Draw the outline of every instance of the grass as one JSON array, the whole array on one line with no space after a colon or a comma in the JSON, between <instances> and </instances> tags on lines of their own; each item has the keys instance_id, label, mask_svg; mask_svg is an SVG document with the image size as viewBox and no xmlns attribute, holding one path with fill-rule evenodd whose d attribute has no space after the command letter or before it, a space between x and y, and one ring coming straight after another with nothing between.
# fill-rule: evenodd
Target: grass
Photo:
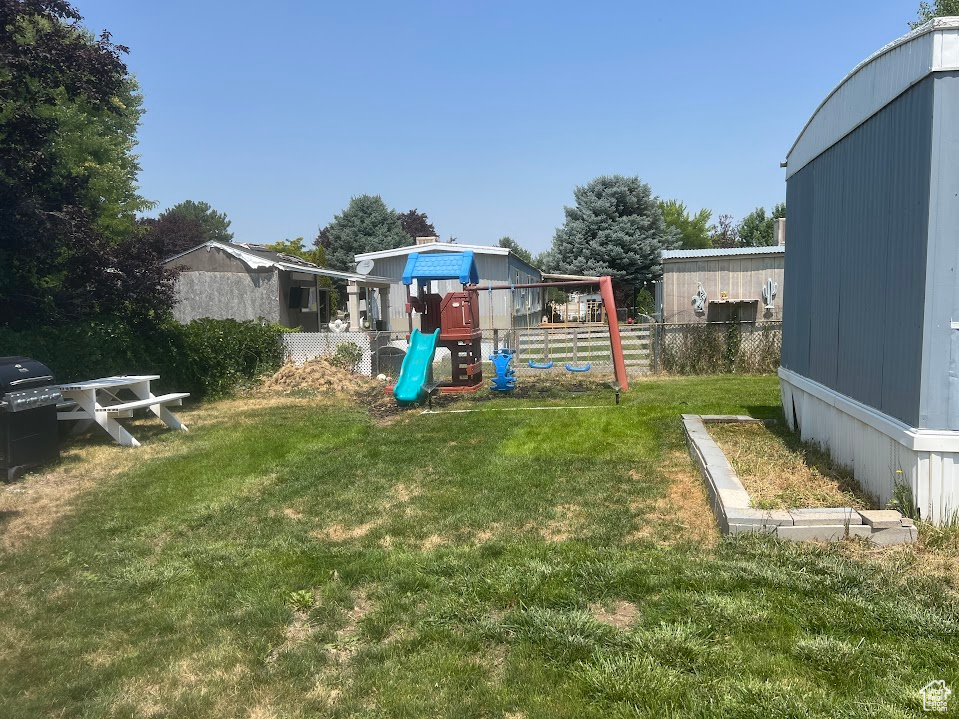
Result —
<instances>
[{"instance_id":1,"label":"grass","mask_svg":"<svg viewBox=\"0 0 959 719\"><path fill-rule=\"evenodd\" d=\"M803 442L781 423L755 424L714 423L709 426L710 433L726 455L749 494L754 507L761 509L780 509L833 507L876 508L875 502L863 494L850 471L833 465L827 453L814 446Z\"/></svg>"},{"instance_id":2,"label":"grass","mask_svg":"<svg viewBox=\"0 0 959 719\"><path fill-rule=\"evenodd\" d=\"M774 376L639 381L614 407L610 391L529 393L529 399L480 396L445 406L485 409L525 406L601 405L587 410L379 416L309 400L223 402L189 413L190 435L158 433L140 450L77 444L52 476L30 476L21 487L75 488L68 502L50 506L58 521L31 519L29 498L8 504L4 527L18 536L0 554L0 706L5 717L506 717L919 716L921 686L939 677L955 688L959 674L959 593L949 570L914 571L916 547L879 554L860 546L789 545L758 536L719 541L700 484L684 452L680 413L777 415L778 389ZM74 487L86 467L98 480ZM945 535L939 551L954 551Z\"/></svg>"}]
</instances>

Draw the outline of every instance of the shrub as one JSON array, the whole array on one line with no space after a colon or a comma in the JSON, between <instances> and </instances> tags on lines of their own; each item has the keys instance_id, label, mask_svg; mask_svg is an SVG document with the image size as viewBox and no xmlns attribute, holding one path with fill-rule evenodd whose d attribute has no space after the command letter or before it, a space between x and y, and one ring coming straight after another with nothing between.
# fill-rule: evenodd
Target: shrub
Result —
<instances>
[{"instance_id":1,"label":"shrub","mask_svg":"<svg viewBox=\"0 0 959 719\"><path fill-rule=\"evenodd\" d=\"M331 364L335 366L350 372L355 373L363 356L363 350L356 344L352 342L347 342L337 346L329 360Z\"/></svg>"},{"instance_id":2,"label":"shrub","mask_svg":"<svg viewBox=\"0 0 959 719\"><path fill-rule=\"evenodd\" d=\"M184 326L172 321L148 327L134 327L117 317L98 317L65 325L39 327L27 330L0 329L0 355L26 355L42 361L53 371L58 381L65 382L122 374L157 374L162 377L157 386L160 390L189 391L194 398L224 395L242 382L254 380L264 373L274 371L282 362L281 327L258 322L202 319Z\"/></svg>"},{"instance_id":3,"label":"shrub","mask_svg":"<svg viewBox=\"0 0 959 719\"><path fill-rule=\"evenodd\" d=\"M688 375L722 373L774 373L780 364L781 338L781 328L779 324L757 327L735 323L674 326L660 327L661 369L672 374Z\"/></svg>"}]
</instances>

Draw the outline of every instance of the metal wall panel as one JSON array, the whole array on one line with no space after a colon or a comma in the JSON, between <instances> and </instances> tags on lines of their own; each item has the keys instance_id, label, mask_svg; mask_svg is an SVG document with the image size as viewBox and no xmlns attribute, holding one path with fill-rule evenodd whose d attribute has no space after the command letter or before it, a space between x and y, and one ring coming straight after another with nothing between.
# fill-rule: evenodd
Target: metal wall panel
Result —
<instances>
[{"instance_id":1,"label":"metal wall panel","mask_svg":"<svg viewBox=\"0 0 959 719\"><path fill-rule=\"evenodd\" d=\"M785 280L791 296L784 306L783 366L912 425L918 427L930 177L930 157L934 80L928 76L787 180L789 219Z\"/></svg>"},{"instance_id":2,"label":"metal wall panel","mask_svg":"<svg viewBox=\"0 0 959 719\"><path fill-rule=\"evenodd\" d=\"M935 88L932 153L932 178L925 320L923 340L923 384L921 394L921 426L937 429L959 430L959 329L953 329L953 322L959 321L959 213L959 109L959 72L936 75Z\"/></svg>"}]
</instances>

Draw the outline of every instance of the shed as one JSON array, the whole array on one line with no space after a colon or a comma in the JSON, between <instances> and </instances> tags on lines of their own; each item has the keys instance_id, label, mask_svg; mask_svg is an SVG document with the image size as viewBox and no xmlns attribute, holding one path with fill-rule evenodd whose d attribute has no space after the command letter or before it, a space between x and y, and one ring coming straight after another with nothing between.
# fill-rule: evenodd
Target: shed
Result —
<instances>
[{"instance_id":1,"label":"shed","mask_svg":"<svg viewBox=\"0 0 959 719\"><path fill-rule=\"evenodd\" d=\"M943 522L959 507L959 216L959 18L939 18L885 46L856 67L819 106L789 152L786 164L789 231L784 275L790 298L784 305L781 385L786 421L806 439L824 446L836 461L851 468L864 489L886 503L901 482L924 519Z\"/></svg>"},{"instance_id":2,"label":"shed","mask_svg":"<svg viewBox=\"0 0 959 719\"><path fill-rule=\"evenodd\" d=\"M392 283L390 279L336 271L321 267L297 257L279 253L255 244L210 241L165 260L164 266L179 269L176 285L176 303L173 310L174 318L185 324L199 318L250 320L260 319L286 327L313 332L327 329L332 310L329 301L329 289L320 283L324 277L347 282L351 311L351 326L357 330L360 313L357 298L361 289L376 289L379 293L381 316L389 315L389 288Z\"/></svg>"},{"instance_id":3,"label":"shed","mask_svg":"<svg viewBox=\"0 0 959 719\"><path fill-rule=\"evenodd\" d=\"M431 241L394 249L359 254L355 256L355 261L372 260L374 274L398 282L402 280L408 257L412 254L452 253L472 252L479 275L479 284L528 284L542 281L542 272L515 255L507 247L472 245ZM480 293L480 321L484 329L508 329L538 326L542 318L545 293L541 288L526 288L510 292ZM406 290L400 283L391 288L389 316L393 327L402 327L407 322L405 312ZM441 295L460 289L460 283L456 280L434 281L434 290Z\"/></svg>"},{"instance_id":4,"label":"shed","mask_svg":"<svg viewBox=\"0 0 959 719\"><path fill-rule=\"evenodd\" d=\"M780 321L782 316L783 276L785 247L775 246L700 249L696 250L669 250L662 253L663 277L656 283L655 312L661 322L683 324L738 321L747 322Z\"/></svg>"}]
</instances>

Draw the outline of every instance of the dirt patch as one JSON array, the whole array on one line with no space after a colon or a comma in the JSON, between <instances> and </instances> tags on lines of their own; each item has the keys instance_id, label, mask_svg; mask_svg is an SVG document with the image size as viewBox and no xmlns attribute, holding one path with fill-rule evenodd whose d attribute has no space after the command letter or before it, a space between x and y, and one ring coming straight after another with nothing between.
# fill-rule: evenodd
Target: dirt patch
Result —
<instances>
[{"instance_id":1,"label":"dirt patch","mask_svg":"<svg viewBox=\"0 0 959 719\"><path fill-rule=\"evenodd\" d=\"M574 504L564 504L557 506L554 510L554 517L546 521L542 526L532 523L527 525L527 529L536 529L548 543L556 543L568 540L584 525L586 518L583 508Z\"/></svg>"},{"instance_id":2,"label":"dirt patch","mask_svg":"<svg viewBox=\"0 0 959 719\"><path fill-rule=\"evenodd\" d=\"M679 540L693 540L711 547L719 540L719 531L706 495L706 491L701 477L692 464L688 454L680 450L668 453L662 465L663 476L667 482L666 494L652 502L634 501L629 506L634 515L637 527L626 540L652 539L666 545L673 545ZM644 480L635 470L628 474L635 482Z\"/></svg>"},{"instance_id":3,"label":"dirt patch","mask_svg":"<svg viewBox=\"0 0 959 719\"><path fill-rule=\"evenodd\" d=\"M372 530L381 526L386 523L388 513L397 508L405 505L420 493L419 488L408 486L404 484L397 484L391 490L390 496L380 504L380 515L366 522L352 526L336 523L322 529L310 532L310 536L319 539L340 542L364 537ZM410 506L405 506L404 511L407 515L413 510Z\"/></svg>"},{"instance_id":4,"label":"dirt patch","mask_svg":"<svg viewBox=\"0 0 959 719\"><path fill-rule=\"evenodd\" d=\"M335 640L330 649L330 653L334 660L341 663L348 661L357 651L359 625L360 621L372 611L373 607L365 592L358 590L354 593L352 609L347 612L345 625L337 631Z\"/></svg>"},{"instance_id":5,"label":"dirt patch","mask_svg":"<svg viewBox=\"0 0 959 719\"><path fill-rule=\"evenodd\" d=\"M633 603L623 600L618 600L612 604L596 603L590 604L588 608L593 617L599 622L623 630L628 629L636 619L639 613L637 607Z\"/></svg>"},{"instance_id":6,"label":"dirt patch","mask_svg":"<svg viewBox=\"0 0 959 719\"><path fill-rule=\"evenodd\" d=\"M69 514L78 497L114 477L148 461L174 455L182 451L182 444L178 439L187 437L169 429L159 419L152 416L122 422L143 445L136 448L122 447L113 443L109 436L99 430L68 440L61 453L61 461L48 469L32 472L13 484L0 484L0 548L14 551L32 539L44 536L65 516ZM261 421L257 411L266 407L283 406L313 406L314 401L289 397L267 399L240 398L192 407L179 408L176 413L191 430L228 423L232 425L251 424Z\"/></svg>"},{"instance_id":7,"label":"dirt patch","mask_svg":"<svg viewBox=\"0 0 959 719\"><path fill-rule=\"evenodd\" d=\"M726 455L749 494L754 507L761 509L778 509L850 506L856 508L870 508L874 505L861 491L849 471L833 466L827 454L810 445L801 443L797 437L778 425L729 423L709 425L709 432Z\"/></svg>"},{"instance_id":8,"label":"dirt patch","mask_svg":"<svg viewBox=\"0 0 959 719\"><path fill-rule=\"evenodd\" d=\"M421 551L431 551L441 546L448 544L450 540L448 538L435 534L433 534L425 538L420 544Z\"/></svg>"}]
</instances>

